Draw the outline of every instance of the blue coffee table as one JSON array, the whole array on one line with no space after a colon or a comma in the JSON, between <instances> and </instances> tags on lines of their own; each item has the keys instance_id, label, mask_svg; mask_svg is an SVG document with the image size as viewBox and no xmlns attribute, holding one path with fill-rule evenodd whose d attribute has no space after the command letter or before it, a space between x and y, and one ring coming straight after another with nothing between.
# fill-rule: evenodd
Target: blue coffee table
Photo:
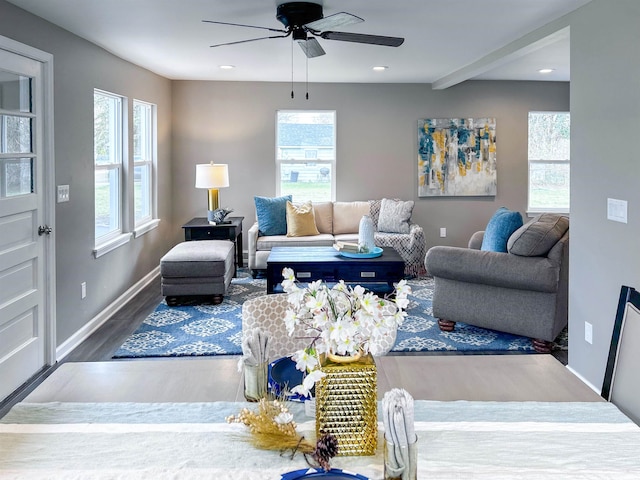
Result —
<instances>
[{"instance_id":1,"label":"blue coffee table","mask_svg":"<svg viewBox=\"0 0 640 480\"><path fill-rule=\"evenodd\" d=\"M374 293L383 295L393 292L395 283L399 282L404 276L404 261L395 249L385 246L381 255L374 258L348 258L343 256L332 247L273 247L267 261L267 294L282 293L282 269L288 267L293 269L297 279L301 282L309 282L317 280L323 280L330 284L342 280L351 285L361 285Z\"/></svg>"}]
</instances>

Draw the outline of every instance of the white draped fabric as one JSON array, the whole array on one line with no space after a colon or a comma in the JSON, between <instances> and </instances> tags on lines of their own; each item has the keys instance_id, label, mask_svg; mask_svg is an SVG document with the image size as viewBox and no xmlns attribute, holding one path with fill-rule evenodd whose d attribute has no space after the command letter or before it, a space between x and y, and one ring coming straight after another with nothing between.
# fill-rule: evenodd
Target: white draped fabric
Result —
<instances>
[{"instance_id":1,"label":"white draped fabric","mask_svg":"<svg viewBox=\"0 0 640 480\"><path fill-rule=\"evenodd\" d=\"M225 423L225 416L239 412L242 407L256 408L255 404L214 402L210 403L102 403L98 404L72 403L17 404L0 423L0 479L208 479L279 480L282 473L304 468L308 465L300 454L291 459L289 454L254 449L249 443L245 426ZM415 427L418 437L418 479L516 479L521 480L554 478L570 479L599 478L640 479L640 429L610 403L466 402L415 401ZM377 455L368 457L338 457L332 462L333 466L364 475L372 479L382 479L382 426ZM292 404L291 409L303 435L314 436L314 420L306 417L301 404Z\"/></svg>"}]
</instances>

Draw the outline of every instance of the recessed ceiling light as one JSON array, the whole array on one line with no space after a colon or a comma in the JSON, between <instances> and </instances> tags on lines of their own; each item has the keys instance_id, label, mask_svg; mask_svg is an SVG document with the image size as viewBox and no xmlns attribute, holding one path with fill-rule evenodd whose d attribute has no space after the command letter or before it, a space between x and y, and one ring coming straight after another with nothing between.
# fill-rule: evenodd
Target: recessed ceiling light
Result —
<instances>
[{"instance_id":1,"label":"recessed ceiling light","mask_svg":"<svg viewBox=\"0 0 640 480\"><path fill-rule=\"evenodd\" d=\"M219 68L223 70L230 70L235 68L235 66L233 65L220 65Z\"/></svg>"},{"instance_id":2,"label":"recessed ceiling light","mask_svg":"<svg viewBox=\"0 0 640 480\"><path fill-rule=\"evenodd\" d=\"M539 73L543 74L547 74L550 73L554 71L554 69L550 68L544 68L539 70Z\"/></svg>"},{"instance_id":3,"label":"recessed ceiling light","mask_svg":"<svg viewBox=\"0 0 640 480\"><path fill-rule=\"evenodd\" d=\"M374 69L372 70L377 71L384 71L390 68L387 66L376 66L372 68Z\"/></svg>"}]
</instances>

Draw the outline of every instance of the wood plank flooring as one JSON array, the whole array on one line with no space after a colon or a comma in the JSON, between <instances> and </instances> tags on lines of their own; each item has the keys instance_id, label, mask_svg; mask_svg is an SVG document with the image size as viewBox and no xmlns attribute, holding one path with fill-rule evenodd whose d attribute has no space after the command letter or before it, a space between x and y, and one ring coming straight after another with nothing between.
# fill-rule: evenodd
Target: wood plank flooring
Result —
<instances>
[{"instance_id":1,"label":"wood plank flooring","mask_svg":"<svg viewBox=\"0 0 640 480\"><path fill-rule=\"evenodd\" d=\"M600 397L550 355L484 355L476 356L387 356L376 359L378 374L378 397L382 398L385 392L393 388L404 388L416 399L448 401L459 400L504 401L603 401ZM244 401L242 375L237 369L237 358L209 357L205 358L182 358L128 362L95 362L65 363L24 400L30 402L181 402Z\"/></svg>"},{"instance_id":2,"label":"wood plank flooring","mask_svg":"<svg viewBox=\"0 0 640 480\"><path fill-rule=\"evenodd\" d=\"M41 372L10 397L0 404L0 418L15 404L22 400L58 369L70 363L83 362L99 362L100 365L85 367L89 372L100 373L90 380L79 380L78 387L89 391L98 389L99 377L110 378L112 372L133 378L144 375L145 371L156 370L150 365L154 362L161 362L157 368L166 371L170 371L170 361L181 365L185 362L195 361L199 359L146 359L112 360L112 355L155 308L162 299L160 292L160 281L159 276L116 313L95 332L64 358L61 363ZM429 364L431 375L429 382L430 388L444 396L447 391L453 391L449 395L455 395L456 389L463 392L475 391L477 396L485 398L488 387L481 388L481 382L476 384L474 380L465 380L460 383L446 373L452 369L461 369L459 373L474 372L474 377L480 381L486 371L479 367L484 362L481 355L465 355L431 352L426 353L404 352L387 357L435 357ZM515 369L508 375L509 366L523 361L527 358L541 357L537 355L514 355L499 355L506 358L498 362L503 373L505 382L513 382L508 379L517 376L520 370ZM511 385L514 391L534 393L536 382L550 373L546 371L550 365L536 366L541 370L530 388L522 384ZM415 361L408 360L403 368L388 366L401 369L393 375L400 379L404 369L422 368L424 366L410 367ZM567 364L567 352L557 351L552 354L560 362L559 366ZM196 371L200 366L190 362L188 370L194 370L194 381L201 381ZM231 388L228 394L238 399L238 390ZM380 381L384 382L386 370L379 374ZM182 384L178 387L187 391L193 390ZM141 362L137 367L122 365ZM431 392L420 392L430 399ZM530 367L526 375L534 373ZM223 356L214 360L224 360ZM191 377L187 374L187 384ZM461 356L468 359L458 360ZM235 363L237 356L233 360L227 359ZM202 395L207 395L206 389ZM71 379L78 378L71 375Z\"/></svg>"}]
</instances>

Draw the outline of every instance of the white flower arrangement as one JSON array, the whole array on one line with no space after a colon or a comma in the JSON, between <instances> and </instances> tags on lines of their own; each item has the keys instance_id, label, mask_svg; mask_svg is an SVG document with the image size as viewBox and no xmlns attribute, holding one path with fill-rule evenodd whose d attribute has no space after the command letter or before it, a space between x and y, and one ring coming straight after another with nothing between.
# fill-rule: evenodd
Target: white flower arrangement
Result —
<instances>
[{"instance_id":1,"label":"white flower arrangement","mask_svg":"<svg viewBox=\"0 0 640 480\"><path fill-rule=\"evenodd\" d=\"M340 281L330 288L322 279L302 286L298 283L292 268L283 268L283 290L288 294L289 307L284 320L290 337L297 326L302 326L310 340L309 346L294 353L292 357L298 370L307 372L302 384L293 388L290 392L308 396L315 383L325 375L318 367L320 366L319 355L327 353L342 356L371 353L375 355L380 353L381 341L385 336L391 335L404 320L409 302L407 296L412 292L405 279L396 284L393 298L381 298L359 286L351 287Z\"/></svg>"}]
</instances>

